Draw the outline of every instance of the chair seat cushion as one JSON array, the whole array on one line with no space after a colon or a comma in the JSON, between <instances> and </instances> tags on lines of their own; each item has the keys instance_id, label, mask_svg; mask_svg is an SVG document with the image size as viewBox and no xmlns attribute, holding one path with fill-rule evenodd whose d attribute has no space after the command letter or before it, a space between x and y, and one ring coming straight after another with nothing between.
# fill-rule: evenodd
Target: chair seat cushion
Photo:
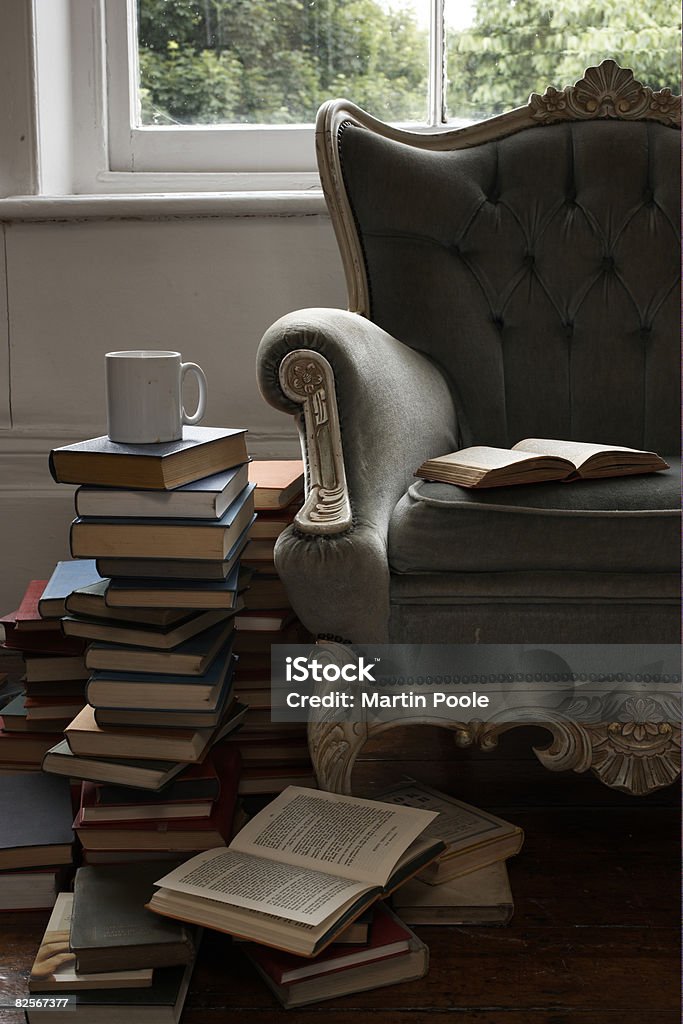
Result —
<instances>
[{"instance_id":1,"label":"chair seat cushion","mask_svg":"<svg viewBox=\"0 0 683 1024\"><path fill-rule=\"evenodd\" d=\"M680 459L666 458L672 468L659 473L570 483L553 482L523 486L475 490L447 484L421 481L411 485L394 510L389 529L389 560L393 573L561 570L617 572L677 572L680 565Z\"/></svg>"}]
</instances>

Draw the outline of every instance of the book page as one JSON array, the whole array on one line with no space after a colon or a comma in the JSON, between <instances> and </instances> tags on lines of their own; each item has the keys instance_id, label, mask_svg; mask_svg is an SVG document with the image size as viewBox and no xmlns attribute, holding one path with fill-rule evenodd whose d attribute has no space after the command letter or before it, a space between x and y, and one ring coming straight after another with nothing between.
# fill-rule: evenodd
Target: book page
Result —
<instances>
[{"instance_id":1,"label":"book page","mask_svg":"<svg viewBox=\"0 0 683 1024\"><path fill-rule=\"evenodd\" d=\"M501 469L521 463L533 456L533 450L526 451L505 449L486 446L475 446L429 460L429 463L460 466L486 471Z\"/></svg>"},{"instance_id":2,"label":"book page","mask_svg":"<svg viewBox=\"0 0 683 1024\"><path fill-rule=\"evenodd\" d=\"M434 811L416 809L290 786L243 828L230 845L230 849L266 857L273 857L297 866L326 870L341 877L384 886L400 857L437 815Z\"/></svg>"},{"instance_id":3,"label":"book page","mask_svg":"<svg viewBox=\"0 0 683 1024\"><path fill-rule=\"evenodd\" d=\"M624 453L635 452L639 454L644 454L639 450L618 446L550 439L529 438L521 441L514 445L512 450L559 457L572 462L577 469L594 456L602 453L617 452Z\"/></svg>"},{"instance_id":4,"label":"book page","mask_svg":"<svg viewBox=\"0 0 683 1024\"><path fill-rule=\"evenodd\" d=\"M156 884L168 889L310 925L318 925L354 898L369 890L370 886L317 870L304 869L273 859L237 852L232 849L218 848L201 853L159 880Z\"/></svg>"},{"instance_id":5,"label":"book page","mask_svg":"<svg viewBox=\"0 0 683 1024\"><path fill-rule=\"evenodd\" d=\"M446 855L461 846L468 846L493 837L513 832L515 827L475 807L464 804L425 786L414 784L407 784L382 796L386 802L428 809L439 812L434 822L430 824L422 835L423 838L443 841L449 848Z\"/></svg>"}]
</instances>

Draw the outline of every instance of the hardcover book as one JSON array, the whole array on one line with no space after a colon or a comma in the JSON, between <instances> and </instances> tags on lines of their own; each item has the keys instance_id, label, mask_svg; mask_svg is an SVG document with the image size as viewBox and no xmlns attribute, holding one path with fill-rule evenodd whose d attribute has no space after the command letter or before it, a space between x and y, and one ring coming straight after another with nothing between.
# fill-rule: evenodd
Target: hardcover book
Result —
<instances>
[{"instance_id":1,"label":"hardcover book","mask_svg":"<svg viewBox=\"0 0 683 1024\"><path fill-rule=\"evenodd\" d=\"M184 967L161 968L154 971L151 987L141 988L104 989L93 991L79 991L73 994L68 1006L64 1009L29 1009L25 1011L28 1024L37 1024L47 1021L51 1024L72 1024L79 1019L88 1024L179 1024L193 969L193 962Z\"/></svg>"},{"instance_id":2,"label":"hardcover book","mask_svg":"<svg viewBox=\"0 0 683 1024\"><path fill-rule=\"evenodd\" d=\"M194 763L200 760L209 746L236 728L247 710L245 706L233 701L228 707L223 718L216 727L203 729L163 729L101 728L96 722L93 708L88 704L65 729L64 734L71 750L78 757L120 759L181 761L185 763Z\"/></svg>"},{"instance_id":3,"label":"hardcover book","mask_svg":"<svg viewBox=\"0 0 683 1024\"><path fill-rule=\"evenodd\" d=\"M51 474L57 482L159 490L168 490L225 470L247 461L245 430L192 426L184 426L182 440L155 444L122 444L113 442L106 436L75 443L53 450L50 454L49 463Z\"/></svg>"},{"instance_id":4,"label":"hardcover book","mask_svg":"<svg viewBox=\"0 0 683 1024\"><path fill-rule=\"evenodd\" d=\"M426 809L437 812L438 816L426 831L427 835L446 844L442 855L421 873L421 878L432 885L467 874L517 854L522 847L524 836L522 829L493 815L422 784L411 782L398 786L383 794L381 798L389 803Z\"/></svg>"},{"instance_id":5,"label":"hardcover book","mask_svg":"<svg viewBox=\"0 0 683 1024\"><path fill-rule=\"evenodd\" d=\"M156 626L148 624L121 622L101 622L94 619L72 616L63 617L61 621L65 635L123 645L147 648L162 652L172 650L190 639L227 621L231 613L223 609L201 611L185 615L178 621Z\"/></svg>"},{"instance_id":6,"label":"hardcover book","mask_svg":"<svg viewBox=\"0 0 683 1024\"><path fill-rule=\"evenodd\" d=\"M407 924L422 925L506 925L513 915L514 905L505 862L499 861L479 870L437 885L432 885L418 878L411 880L392 896L392 904L399 915Z\"/></svg>"},{"instance_id":7,"label":"hardcover book","mask_svg":"<svg viewBox=\"0 0 683 1024\"><path fill-rule=\"evenodd\" d=\"M228 849L205 851L158 880L159 888L147 906L158 913L209 927L309 957L321 952L363 911L411 877L442 851L443 843L421 840L421 834L436 815L430 812L295 787L290 787L258 814L233 839Z\"/></svg>"},{"instance_id":8,"label":"hardcover book","mask_svg":"<svg viewBox=\"0 0 683 1024\"><path fill-rule=\"evenodd\" d=\"M162 650L109 643L91 643L85 656L87 669L130 673L167 673L171 675L188 675L199 676L205 673L215 658L225 646L234 631L233 619L222 616L218 624L170 650Z\"/></svg>"},{"instance_id":9,"label":"hardcover book","mask_svg":"<svg viewBox=\"0 0 683 1024\"><path fill-rule=\"evenodd\" d=\"M235 660L231 655L231 634L227 642L221 647L203 675L109 671L95 671L87 686L87 697L90 704L97 708L128 710L163 710L171 708L178 710L210 710L217 707L226 682L230 683L234 673Z\"/></svg>"},{"instance_id":10,"label":"hardcover book","mask_svg":"<svg viewBox=\"0 0 683 1024\"><path fill-rule=\"evenodd\" d=\"M218 561L226 558L235 542L250 525L254 512L252 484L243 490L219 519L183 519L153 520L141 518L131 519L77 518L72 522L70 538L71 552L75 557L165 559L184 558Z\"/></svg>"},{"instance_id":11,"label":"hardcover book","mask_svg":"<svg viewBox=\"0 0 683 1024\"><path fill-rule=\"evenodd\" d=\"M138 608L133 601L132 606L112 607L109 601L109 594L112 584L112 580L104 579L91 585L78 589L70 594L65 603L65 615L86 617L106 621L133 624L137 627L149 626L167 629L190 617L192 610L181 606L171 608L166 605L158 608Z\"/></svg>"},{"instance_id":12,"label":"hardcover book","mask_svg":"<svg viewBox=\"0 0 683 1024\"><path fill-rule=\"evenodd\" d=\"M190 580L118 578L111 580L106 595L106 601L109 607L113 609L128 605L149 609L188 608L210 609L215 608L234 609L238 600L238 593L243 590L239 563L235 564L228 577L218 580Z\"/></svg>"},{"instance_id":13,"label":"hardcover book","mask_svg":"<svg viewBox=\"0 0 683 1024\"><path fill-rule=\"evenodd\" d=\"M153 969L149 968L135 971L113 971L101 973L80 973L75 970L76 955L71 952L69 943L73 901L73 894L65 892L58 895L29 977L28 987L30 992L72 992L95 989L142 988L151 986L153 977Z\"/></svg>"},{"instance_id":14,"label":"hardcover book","mask_svg":"<svg viewBox=\"0 0 683 1024\"><path fill-rule=\"evenodd\" d=\"M137 790L122 786L102 785L96 786L96 799L99 807L117 808L126 804L142 802L152 804L194 801L216 801L220 792L220 780L213 762L213 756L211 752L202 763L185 767L181 774L155 793L141 793Z\"/></svg>"},{"instance_id":15,"label":"hardcover book","mask_svg":"<svg viewBox=\"0 0 683 1024\"><path fill-rule=\"evenodd\" d=\"M72 753L66 740L62 740L47 750L42 761L42 771L66 777L133 787L146 790L159 790L187 766L182 762L123 759L109 760L85 757L78 757Z\"/></svg>"},{"instance_id":16,"label":"hardcover book","mask_svg":"<svg viewBox=\"0 0 683 1024\"><path fill-rule=\"evenodd\" d=\"M428 971L429 952L424 943L386 908L382 908L384 913L392 924L396 943L406 947L400 951L365 960L362 956L371 954L367 946L360 954L360 959L354 963L352 954L349 962L324 973L301 977L291 981L280 983L275 979L281 968L280 957L286 956L250 944L245 947L245 953L268 986L285 1008L302 1006L345 995L412 981L423 978ZM332 950L338 961L344 962L344 947L336 943L322 955L327 956ZM399 931L403 938L398 940Z\"/></svg>"},{"instance_id":17,"label":"hardcover book","mask_svg":"<svg viewBox=\"0 0 683 1024\"><path fill-rule=\"evenodd\" d=\"M196 480L170 491L128 490L116 488L92 487L80 487L75 494L75 508L78 517L121 517L165 519L170 518L196 518L219 519L248 483L248 467L246 463L227 470Z\"/></svg>"},{"instance_id":18,"label":"hardcover book","mask_svg":"<svg viewBox=\"0 0 683 1024\"><path fill-rule=\"evenodd\" d=\"M69 784L64 780L34 773L4 775L0 789L0 870L71 863L73 842L71 794Z\"/></svg>"},{"instance_id":19,"label":"hardcover book","mask_svg":"<svg viewBox=\"0 0 683 1024\"><path fill-rule=\"evenodd\" d=\"M629 475L653 472L670 468L668 464L656 453L615 446L550 439L529 438L521 441L509 450L487 446L472 447L428 460L420 466L414 475L423 479L454 484L471 488L507 486L555 480L569 481Z\"/></svg>"},{"instance_id":20,"label":"hardcover book","mask_svg":"<svg viewBox=\"0 0 683 1024\"><path fill-rule=\"evenodd\" d=\"M301 460L255 460L249 464L249 480L257 485L257 492L255 496L255 506L257 510L276 510L287 507L300 495L303 496L304 481L303 472L303 464Z\"/></svg>"},{"instance_id":21,"label":"hardcover book","mask_svg":"<svg viewBox=\"0 0 683 1024\"><path fill-rule=\"evenodd\" d=\"M130 866L90 866L78 869L74 882L73 905L70 932L70 946L77 958L77 971L82 972L153 968L189 964L194 956L193 930L177 922L151 914L144 907L154 890L155 877L159 875L160 865L152 862Z\"/></svg>"},{"instance_id":22,"label":"hardcover book","mask_svg":"<svg viewBox=\"0 0 683 1024\"><path fill-rule=\"evenodd\" d=\"M94 559L81 559L58 561L38 603L38 610L41 616L47 619L58 618L66 613L66 600L75 591L92 585L101 581L102 577L98 574Z\"/></svg>"}]
</instances>

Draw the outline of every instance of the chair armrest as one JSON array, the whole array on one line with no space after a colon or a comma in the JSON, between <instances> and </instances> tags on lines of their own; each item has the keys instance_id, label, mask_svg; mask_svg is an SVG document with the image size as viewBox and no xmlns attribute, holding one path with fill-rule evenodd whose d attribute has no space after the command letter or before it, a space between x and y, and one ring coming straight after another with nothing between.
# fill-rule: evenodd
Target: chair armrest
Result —
<instances>
[{"instance_id":1,"label":"chair armrest","mask_svg":"<svg viewBox=\"0 0 683 1024\"><path fill-rule=\"evenodd\" d=\"M357 642L386 639L389 613L388 525L393 509L413 478L414 470L428 457L457 449L456 415L448 385L439 367L360 315L336 309L308 309L282 317L266 332L258 351L258 381L264 398L278 409L296 415L307 466L307 500L295 524L281 535L276 548L276 563L301 618L312 632L339 635Z\"/></svg>"}]
</instances>

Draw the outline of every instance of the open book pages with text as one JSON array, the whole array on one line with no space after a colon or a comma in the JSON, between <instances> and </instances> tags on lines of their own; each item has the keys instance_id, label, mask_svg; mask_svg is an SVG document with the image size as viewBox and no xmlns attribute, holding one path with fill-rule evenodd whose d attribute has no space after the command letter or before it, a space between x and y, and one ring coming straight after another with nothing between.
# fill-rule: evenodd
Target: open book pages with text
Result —
<instances>
[{"instance_id":1,"label":"open book pages with text","mask_svg":"<svg viewBox=\"0 0 683 1024\"><path fill-rule=\"evenodd\" d=\"M306 955L317 952L371 903L419 870L445 848L439 840L418 841L418 837L436 816L435 812L326 793L292 786L252 819L233 840L229 848L205 851L157 881L161 889L152 897L148 908Z\"/></svg>"}]
</instances>

